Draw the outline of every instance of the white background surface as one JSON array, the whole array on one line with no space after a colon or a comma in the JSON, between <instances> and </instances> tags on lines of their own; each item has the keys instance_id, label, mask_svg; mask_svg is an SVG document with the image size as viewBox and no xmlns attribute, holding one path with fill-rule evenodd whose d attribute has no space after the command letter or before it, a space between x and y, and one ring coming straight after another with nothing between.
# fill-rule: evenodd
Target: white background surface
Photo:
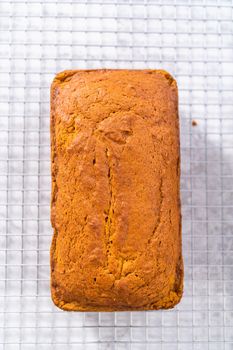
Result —
<instances>
[{"instance_id":1,"label":"white background surface","mask_svg":"<svg viewBox=\"0 0 233 350\"><path fill-rule=\"evenodd\" d=\"M27 349L98 349L229 350L233 348L233 52L232 1L197 0L193 1L91 1L11 1L1 0L0 5L0 224L0 349L8 350ZM67 68L165 68L176 77L179 86L182 166L182 179L183 247L185 267L185 290L183 300L177 308L169 311L125 313L69 313L60 311L51 302L49 284L49 249L52 232L49 219L50 186L49 111L49 86L55 73ZM192 127L192 119L197 120L197 126Z\"/></svg>"}]
</instances>

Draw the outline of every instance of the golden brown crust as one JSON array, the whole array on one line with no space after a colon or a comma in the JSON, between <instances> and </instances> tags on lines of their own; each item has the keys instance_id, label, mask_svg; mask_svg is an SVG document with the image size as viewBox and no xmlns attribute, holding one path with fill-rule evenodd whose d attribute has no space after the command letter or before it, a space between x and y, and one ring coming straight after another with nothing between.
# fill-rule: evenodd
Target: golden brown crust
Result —
<instances>
[{"instance_id":1,"label":"golden brown crust","mask_svg":"<svg viewBox=\"0 0 233 350\"><path fill-rule=\"evenodd\" d=\"M181 229L179 183L180 172L179 149L178 99L176 82L167 72L159 70L88 70L84 71L66 71L56 75L51 88L51 137L52 179L51 220L54 230L54 234L51 249L51 290L54 303L63 310L92 311L148 310L174 307L181 299L183 287L183 268L181 248Z\"/></svg>"}]
</instances>

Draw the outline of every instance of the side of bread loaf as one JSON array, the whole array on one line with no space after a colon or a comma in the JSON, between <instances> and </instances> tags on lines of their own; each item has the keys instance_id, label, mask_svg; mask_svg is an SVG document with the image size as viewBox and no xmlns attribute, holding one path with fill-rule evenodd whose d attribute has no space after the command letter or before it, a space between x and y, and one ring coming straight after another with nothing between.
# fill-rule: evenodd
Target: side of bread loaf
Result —
<instances>
[{"instance_id":1,"label":"side of bread loaf","mask_svg":"<svg viewBox=\"0 0 233 350\"><path fill-rule=\"evenodd\" d=\"M93 311L147 310L173 307L181 299L183 286L183 268L181 246L181 228L179 182L180 175L178 101L176 81L166 72L159 70L87 70L85 71L66 71L56 75L51 88L51 143L52 177L51 219L54 232L51 248L51 290L54 303L59 307L66 310Z\"/></svg>"}]
</instances>

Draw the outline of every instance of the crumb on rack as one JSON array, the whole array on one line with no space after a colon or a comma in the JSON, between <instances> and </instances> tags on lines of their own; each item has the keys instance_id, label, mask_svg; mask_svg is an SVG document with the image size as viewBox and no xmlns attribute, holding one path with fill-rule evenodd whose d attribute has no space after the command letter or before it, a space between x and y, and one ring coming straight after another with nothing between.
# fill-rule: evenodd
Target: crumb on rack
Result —
<instances>
[{"instance_id":1,"label":"crumb on rack","mask_svg":"<svg viewBox=\"0 0 233 350\"><path fill-rule=\"evenodd\" d=\"M197 126L198 124L199 123L195 120L192 120L192 126Z\"/></svg>"}]
</instances>

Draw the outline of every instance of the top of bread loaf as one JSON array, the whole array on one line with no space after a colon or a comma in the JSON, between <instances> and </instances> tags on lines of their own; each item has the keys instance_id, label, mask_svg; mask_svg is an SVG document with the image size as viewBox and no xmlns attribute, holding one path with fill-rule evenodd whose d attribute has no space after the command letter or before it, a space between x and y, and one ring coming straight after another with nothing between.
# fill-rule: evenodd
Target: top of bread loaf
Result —
<instances>
[{"instance_id":1,"label":"top of bread loaf","mask_svg":"<svg viewBox=\"0 0 233 350\"><path fill-rule=\"evenodd\" d=\"M183 274L181 252L179 184L179 135L176 82L167 72L159 70L93 70L91 71L66 71L57 75L52 85L51 96L52 174L53 180L51 217L54 230L54 236L51 250L52 282L52 294L54 302L61 308L69 310L136 310L166 308L174 306L180 299L182 292L182 279Z\"/></svg>"}]
</instances>

